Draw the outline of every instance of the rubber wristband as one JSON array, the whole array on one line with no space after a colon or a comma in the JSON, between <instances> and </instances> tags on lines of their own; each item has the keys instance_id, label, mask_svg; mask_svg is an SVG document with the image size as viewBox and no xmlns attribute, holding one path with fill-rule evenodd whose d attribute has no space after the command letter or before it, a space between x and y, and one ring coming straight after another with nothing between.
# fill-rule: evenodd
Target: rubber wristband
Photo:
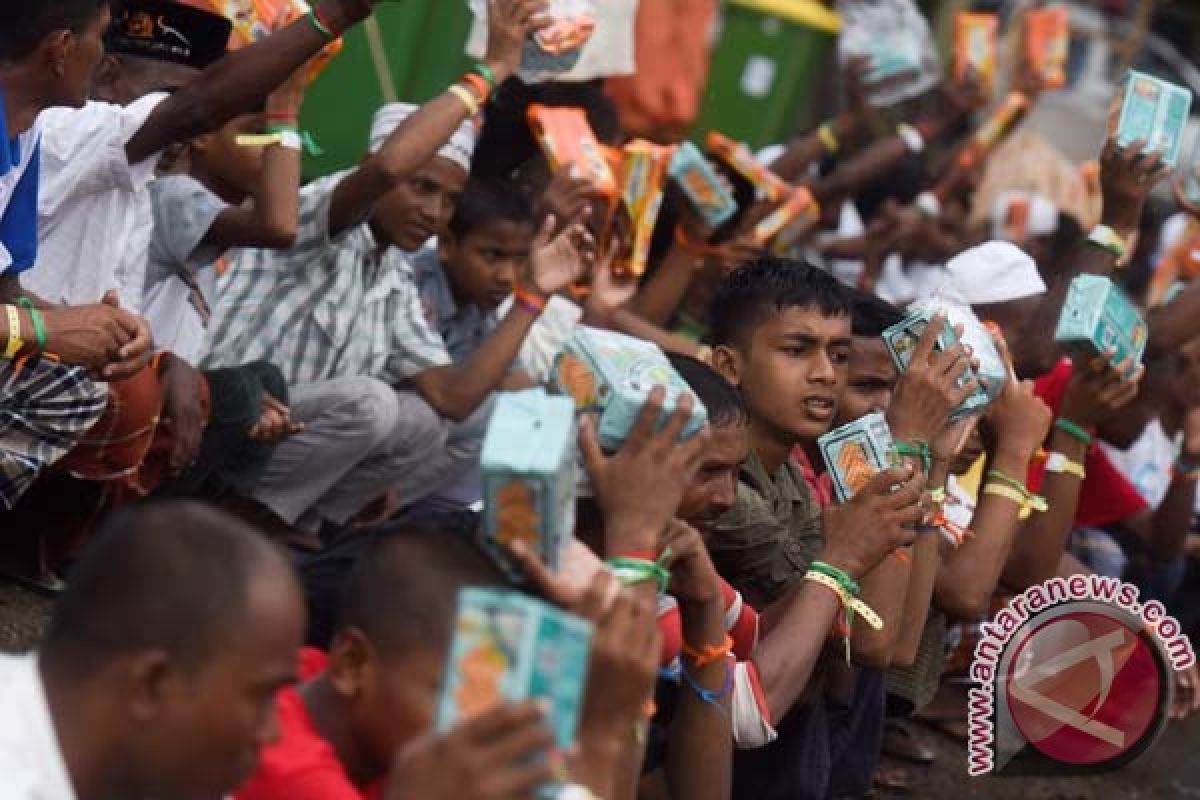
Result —
<instances>
[{"instance_id":1,"label":"rubber wristband","mask_svg":"<svg viewBox=\"0 0 1200 800\"><path fill-rule=\"evenodd\" d=\"M1089 234L1088 241L1092 244L1108 252L1119 262L1123 260L1127 249L1125 240L1109 226L1101 224L1094 227Z\"/></svg>"},{"instance_id":2,"label":"rubber wristband","mask_svg":"<svg viewBox=\"0 0 1200 800\"><path fill-rule=\"evenodd\" d=\"M464 104L469 116L473 117L479 114L480 109L480 105L478 100L474 93L462 85L454 84L447 88L448 93L456 97Z\"/></svg>"},{"instance_id":3,"label":"rubber wristband","mask_svg":"<svg viewBox=\"0 0 1200 800\"><path fill-rule=\"evenodd\" d=\"M462 76L461 81L472 89L478 100L481 105L486 103L491 93L491 86L487 81L477 74L472 72L468 72Z\"/></svg>"},{"instance_id":4,"label":"rubber wristband","mask_svg":"<svg viewBox=\"0 0 1200 800\"><path fill-rule=\"evenodd\" d=\"M814 561L809 566L809 571L817 572L825 575L835 580L843 590L850 595L855 596L859 593L860 589L859 584L843 570L825 562L819 561Z\"/></svg>"},{"instance_id":5,"label":"rubber wristband","mask_svg":"<svg viewBox=\"0 0 1200 800\"><path fill-rule=\"evenodd\" d=\"M24 348L25 343L22 337L22 327L18 307L13 305L5 305L5 309L7 317L8 329L7 334L8 338L3 357L8 360L12 360Z\"/></svg>"},{"instance_id":6,"label":"rubber wristband","mask_svg":"<svg viewBox=\"0 0 1200 800\"><path fill-rule=\"evenodd\" d=\"M40 312L29 298L23 297L18 299L17 304L26 309L30 316L35 332L35 338L38 352L44 352L47 344L47 335L43 319Z\"/></svg>"},{"instance_id":7,"label":"rubber wristband","mask_svg":"<svg viewBox=\"0 0 1200 800\"><path fill-rule=\"evenodd\" d=\"M933 461L931 448L928 443L918 440L911 442L899 441L895 443L896 452L900 455L919 459L923 469L926 474L930 473Z\"/></svg>"},{"instance_id":8,"label":"rubber wristband","mask_svg":"<svg viewBox=\"0 0 1200 800\"><path fill-rule=\"evenodd\" d=\"M540 316L544 311L548 302L546 299L533 295L522 290L517 290L514 294L514 304L536 317Z\"/></svg>"},{"instance_id":9,"label":"rubber wristband","mask_svg":"<svg viewBox=\"0 0 1200 800\"><path fill-rule=\"evenodd\" d=\"M493 91L498 87L498 82L494 71L486 64L479 62L472 67L472 72L479 75L487 82Z\"/></svg>"},{"instance_id":10,"label":"rubber wristband","mask_svg":"<svg viewBox=\"0 0 1200 800\"><path fill-rule=\"evenodd\" d=\"M331 41L338 37L329 29L320 17L318 13L318 7L313 7L306 16L314 29Z\"/></svg>"},{"instance_id":11,"label":"rubber wristband","mask_svg":"<svg viewBox=\"0 0 1200 800\"><path fill-rule=\"evenodd\" d=\"M829 123L824 123L818 128L817 133L818 138L825 147L829 155L834 155L838 152L840 144L836 135Z\"/></svg>"},{"instance_id":12,"label":"rubber wristband","mask_svg":"<svg viewBox=\"0 0 1200 800\"><path fill-rule=\"evenodd\" d=\"M721 700L731 692L733 687L735 666L732 658L726 658L726 669L724 681L720 689L714 690L708 689L699 684L688 672L686 667L680 668L680 675L684 683L706 704L717 706Z\"/></svg>"},{"instance_id":13,"label":"rubber wristband","mask_svg":"<svg viewBox=\"0 0 1200 800\"><path fill-rule=\"evenodd\" d=\"M700 648L693 648L685 642L682 649L683 654L692 660L698 668L702 668L732 654L734 643L732 638L727 633L724 641L718 645L711 645Z\"/></svg>"},{"instance_id":14,"label":"rubber wristband","mask_svg":"<svg viewBox=\"0 0 1200 800\"><path fill-rule=\"evenodd\" d=\"M1093 440L1092 435L1085 429L1073 421L1063 418L1058 418L1054 424L1055 429L1065 433L1088 447L1092 446Z\"/></svg>"}]
</instances>

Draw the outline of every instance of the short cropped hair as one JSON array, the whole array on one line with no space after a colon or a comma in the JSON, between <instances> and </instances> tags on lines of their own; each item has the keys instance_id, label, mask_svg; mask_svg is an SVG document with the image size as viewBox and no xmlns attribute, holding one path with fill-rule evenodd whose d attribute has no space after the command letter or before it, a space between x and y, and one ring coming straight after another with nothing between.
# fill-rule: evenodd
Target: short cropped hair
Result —
<instances>
[{"instance_id":1,"label":"short cropped hair","mask_svg":"<svg viewBox=\"0 0 1200 800\"><path fill-rule=\"evenodd\" d=\"M431 649L443 650L449 646L456 614L459 589L471 586L511 586L499 566L485 554L469 535L433 528L420 523L378 535L360 556L343 590L337 632L352 628L359 629L386 658Z\"/></svg>"},{"instance_id":2,"label":"short cropped hair","mask_svg":"<svg viewBox=\"0 0 1200 800\"><path fill-rule=\"evenodd\" d=\"M852 308L847 290L828 273L804 261L767 256L742 266L728 275L718 289L711 305L709 319L711 344L716 345L747 345L755 330L774 315L792 308L812 309L825 316L850 316Z\"/></svg>"},{"instance_id":3,"label":"short cropped hair","mask_svg":"<svg viewBox=\"0 0 1200 800\"><path fill-rule=\"evenodd\" d=\"M68 586L55 608L42 648L43 658L57 670L72 674L91 672L109 659L139 651L162 650L184 669L198 670L226 643L246 634L239 622L247 616L252 583L273 568L285 573L291 569L273 544L243 522L197 502L175 500L150 503L111 516L70 573Z\"/></svg>"},{"instance_id":4,"label":"short cropped hair","mask_svg":"<svg viewBox=\"0 0 1200 800\"><path fill-rule=\"evenodd\" d=\"M454 214L449 223L449 231L459 240L484 224L497 221L534 225L534 213L532 203L526 193L518 190L509 182L485 178L476 178L469 182L457 202Z\"/></svg>"},{"instance_id":5,"label":"short cropped hair","mask_svg":"<svg viewBox=\"0 0 1200 800\"><path fill-rule=\"evenodd\" d=\"M860 289L850 290L852 306L852 327L854 336L868 338L881 337L885 330L903 321L905 317L904 312L871 292Z\"/></svg>"},{"instance_id":6,"label":"short cropped hair","mask_svg":"<svg viewBox=\"0 0 1200 800\"><path fill-rule=\"evenodd\" d=\"M109 0L6 0L3 11L4 23L0 27L0 63L13 63L28 58L48 35L57 31L68 30L77 34L82 32L101 10L110 4Z\"/></svg>"},{"instance_id":7,"label":"short cropped hair","mask_svg":"<svg viewBox=\"0 0 1200 800\"><path fill-rule=\"evenodd\" d=\"M670 354L669 359L672 365L707 409L709 424L715 427L731 427L745 424L749 418L742 396L724 376L701 361L684 355Z\"/></svg>"}]
</instances>

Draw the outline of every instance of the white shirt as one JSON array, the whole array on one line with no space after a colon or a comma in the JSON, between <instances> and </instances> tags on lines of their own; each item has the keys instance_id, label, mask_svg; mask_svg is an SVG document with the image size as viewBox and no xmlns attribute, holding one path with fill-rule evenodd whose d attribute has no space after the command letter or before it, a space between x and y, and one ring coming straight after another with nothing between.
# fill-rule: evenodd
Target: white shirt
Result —
<instances>
[{"instance_id":1,"label":"white shirt","mask_svg":"<svg viewBox=\"0 0 1200 800\"><path fill-rule=\"evenodd\" d=\"M0 655L0 741L0 800L75 800L75 795L53 725L35 655L29 654L21 656Z\"/></svg>"},{"instance_id":2,"label":"white shirt","mask_svg":"<svg viewBox=\"0 0 1200 800\"><path fill-rule=\"evenodd\" d=\"M124 148L167 94L155 92L125 107L92 101L80 109L50 108L39 117L42 133L41 187L39 201L39 255L37 265L22 277L23 286L52 302L76 305L98 302L109 289L117 289L123 308L140 313L147 253L154 222L147 187L154 177L159 153L131 166Z\"/></svg>"},{"instance_id":3,"label":"white shirt","mask_svg":"<svg viewBox=\"0 0 1200 800\"><path fill-rule=\"evenodd\" d=\"M1171 482L1172 466L1179 454L1182 437L1178 435L1173 439L1165 433L1159 420L1155 419L1147 425L1142 434L1128 450L1121 450L1102 442L1101 446L1114 465L1133 485L1152 509L1157 509L1165 498Z\"/></svg>"}]
</instances>

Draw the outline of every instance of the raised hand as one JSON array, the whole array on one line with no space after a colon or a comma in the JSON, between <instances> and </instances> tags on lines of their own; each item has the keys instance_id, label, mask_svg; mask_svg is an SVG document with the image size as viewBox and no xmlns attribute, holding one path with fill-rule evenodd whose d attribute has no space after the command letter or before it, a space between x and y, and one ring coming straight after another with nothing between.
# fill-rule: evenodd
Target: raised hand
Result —
<instances>
[{"instance_id":1,"label":"raised hand","mask_svg":"<svg viewBox=\"0 0 1200 800\"><path fill-rule=\"evenodd\" d=\"M503 81L519 68L526 38L548 27L552 21L546 13L548 6L547 0L487 0L487 46L485 61L496 76L497 81Z\"/></svg>"},{"instance_id":2,"label":"raised hand","mask_svg":"<svg viewBox=\"0 0 1200 800\"><path fill-rule=\"evenodd\" d=\"M960 384L960 380L973 367L969 348L961 343L945 351L935 351L936 341L947 323L944 315L936 314L915 347L907 369L898 381L892 403L887 413L888 421L894 435L901 440L931 442L947 424L950 413L964 402L979 385L973 377Z\"/></svg>"},{"instance_id":3,"label":"raised hand","mask_svg":"<svg viewBox=\"0 0 1200 800\"><path fill-rule=\"evenodd\" d=\"M699 532L687 523L674 518L668 525L660 539L659 551L669 555L667 567L672 575L668 591L682 604L703 604L721 600L721 586L719 576L713 564Z\"/></svg>"},{"instance_id":4,"label":"raised hand","mask_svg":"<svg viewBox=\"0 0 1200 800\"><path fill-rule=\"evenodd\" d=\"M553 216L548 216L533 243L529 263L529 275L522 288L547 297L569 287L585 275L595 261L595 241L586 226L586 212L555 235L557 223Z\"/></svg>"},{"instance_id":5,"label":"raised hand","mask_svg":"<svg viewBox=\"0 0 1200 800\"><path fill-rule=\"evenodd\" d=\"M924 514L921 504L926 476L909 464L880 472L857 494L846 503L828 508L824 513L825 546L819 559L838 567L857 580L871 571L896 548L910 544L914 538L914 527L921 522Z\"/></svg>"},{"instance_id":6,"label":"raised hand","mask_svg":"<svg viewBox=\"0 0 1200 800\"><path fill-rule=\"evenodd\" d=\"M1154 187L1167 173L1169 168L1163 163L1161 154L1146 152L1146 141L1134 141L1124 148L1117 145L1117 128L1121 107L1118 101L1110 110L1107 139L1100 160L1100 181L1103 200L1103 222L1121 234L1127 236L1137 231L1146 199Z\"/></svg>"},{"instance_id":7,"label":"raised hand","mask_svg":"<svg viewBox=\"0 0 1200 800\"><path fill-rule=\"evenodd\" d=\"M1060 416L1084 427L1091 427L1106 420L1133 400L1137 395L1145 369L1140 365L1135 368L1132 356L1117 364L1113 363L1114 353L1110 351L1087 362L1077 362L1060 408Z\"/></svg>"},{"instance_id":8,"label":"raised hand","mask_svg":"<svg viewBox=\"0 0 1200 800\"><path fill-rule=\"evenodd\" d=\"M201 401L204 379L200 372L185 361L171 354L166 354L167 359L162 372L163 420L171 426L172 444L168 459L169 468L173 476L179 476L195 462L208 422L208 414Z\"/></svg>"}]
</instances>

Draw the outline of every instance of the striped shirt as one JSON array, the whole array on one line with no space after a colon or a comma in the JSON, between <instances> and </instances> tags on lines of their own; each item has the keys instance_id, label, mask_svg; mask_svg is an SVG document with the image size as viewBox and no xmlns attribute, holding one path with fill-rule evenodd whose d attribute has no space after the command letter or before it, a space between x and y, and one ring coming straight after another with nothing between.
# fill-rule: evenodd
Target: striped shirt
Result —
<instances>
[{"instance_id":1,"label":"striped shirt","mask_svg":"<svg viewBox=\"0 0 1200 800\"><path fill-rule=\"evenodd\" d=\"M233 253L231 267L219 278L205 367L232 366L262 359L278 366L291 386L353 376L373 376L396 387L427 370L451 363L440 335L429 325L412 275L411 256L391 247L380 246L365 223L330 238L328 224L333 191L348 173L342 172L319 180L301 189L298 234L294 247L288 251L244 250Z\"/></svg>"}]
</instances>

